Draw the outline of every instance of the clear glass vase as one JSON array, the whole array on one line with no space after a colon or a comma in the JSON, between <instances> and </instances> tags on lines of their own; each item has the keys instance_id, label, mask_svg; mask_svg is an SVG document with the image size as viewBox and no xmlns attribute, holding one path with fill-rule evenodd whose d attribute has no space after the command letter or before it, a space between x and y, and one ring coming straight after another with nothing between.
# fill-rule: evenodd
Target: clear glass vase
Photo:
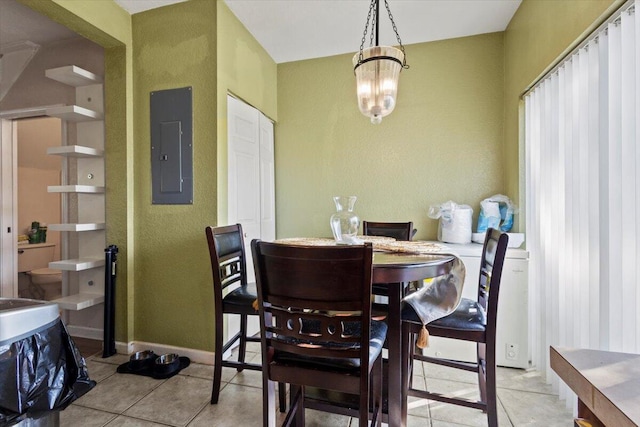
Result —
<instances>
[{"instance_id":1,"label":"clear glass vase","mask_svg":"<svg viewBox=\"0 0 640 427\"><path fill-rule=\"evenodd\" d=\"M359 225L359 218L353 211L354 205L357 199L357 196L335 196L334 199L337 211L330 217L330 224L335 241L339 244L356 244L363 243L355 236L357 236Z\"/></svg>"}]
</instances>

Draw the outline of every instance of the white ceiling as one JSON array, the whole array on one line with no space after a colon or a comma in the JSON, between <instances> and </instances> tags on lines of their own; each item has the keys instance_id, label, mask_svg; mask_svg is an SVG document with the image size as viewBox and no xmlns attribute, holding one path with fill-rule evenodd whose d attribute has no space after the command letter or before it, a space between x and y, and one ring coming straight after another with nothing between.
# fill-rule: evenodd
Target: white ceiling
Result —
<instances>
[{"instance_id":1,"label":"white ceiling","mask_svg":"<svg viewBox=\"0 0 640 427\"><path fill-rule=\"evenodd\" d=\"M359 49L369 6L369 0L224 0L232 11L277 63L355 52ZM422 42L474 35L504 30L522 0L389 0L389 5L404 45ZM72 32L13 0L0 0L0 46L27 40L40 44L77 36ZM186 0L114 0L131 14ZM381 3L380 30L380 44L397 44L386 13Z\"/></svg>"},{"instance_id":2,"label":"white ceiling","mask_svg":"<svg viewBox=\"0 0 640 427\"><path fill-rule=\"evenodd\" d=\"M10 48L15 45L28 41L41 45L52 42L79 37L78 35L65 27L52 21L48 18L19 3L14 0L0 0L0 52Z\"/></svg>"},{"instance_id":3,"label":"white ceiling","mask_svg":"<svg viewBox=\"0 0 640 427\"><path fill-rule=\"evenodd\" d=\"M148 10L153 9L171 4L182 2L187 0L115 0L116 4L117 3L130 14L134 14Z\"/></svg>"},{"instance_id":4,"label":"white ceiling","mask_svg":"<svg viewBox=\"0 0 640 427\"><path fill-rule=\"evenodd\" d=\"M232 11L277 63L355 52L359 49L369 8L369 0L224 0ZM517 0L389 0L389 5L403 45L501 31L505 29L521 1ZM380 6L380 45L398 45L382 0Z\"/></svg>"}]
</instances>

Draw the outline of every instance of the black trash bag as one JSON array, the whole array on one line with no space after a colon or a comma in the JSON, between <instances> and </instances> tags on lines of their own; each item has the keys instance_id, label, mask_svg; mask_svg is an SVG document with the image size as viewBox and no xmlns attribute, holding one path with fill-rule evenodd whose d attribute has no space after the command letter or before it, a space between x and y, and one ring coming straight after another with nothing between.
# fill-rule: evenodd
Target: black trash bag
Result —
<instances>
[{"instance_id":1,"label":"black trash bag","mask_svg":"<svg viewBox=\"0 0 640 427\"><path fill-rule=\"evenodd\" d=\"M37 419L53 411L63 410L70 404L93 388L97 383L89 378L86 363L66 329L60 319L38 329L30 336L11 342L0 343L0 427L10 426L26 418Z\"/></svg>"}]
</instances>

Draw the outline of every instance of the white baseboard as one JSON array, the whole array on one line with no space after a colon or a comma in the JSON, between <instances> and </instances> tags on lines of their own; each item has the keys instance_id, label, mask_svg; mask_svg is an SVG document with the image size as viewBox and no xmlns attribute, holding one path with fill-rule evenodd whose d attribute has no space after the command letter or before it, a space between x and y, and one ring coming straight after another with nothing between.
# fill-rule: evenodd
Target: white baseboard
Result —
<instances>
[{"instance_id":1,"label":"white baseboard","mask_svg":"<svg viewBox=\"0 0 640 427\"><path fill-rule=\"evenodd\" d=\"M192 362L209 365L214 365L214 353L206 351L188 348L179 347L162 344L134 341L128 343L120 342L116 342L116 351L120 354L131 354L138 351L151 350L158 354L175 353L179 355L188 357Z\"/></svg>"},{"instance_id":2,"label":"white baseboard","mask_svg":"<svg viewBox=\"0 0 640 427\"><path fill-rule=\"evenodd\" d=\"M116 341L115 343L116 353L119 354L129 355L135 352L133 342L128 343Z\"/></svg>"},{"instance_id":3,"label":"white baseboard","mask_svg":"<svg viewBox=\"0 0 640 427\"><path fill-rule=\"evenodd\" d=\"M214 352L210 352L201 350L180 347L161 344L135 341L131 342L124 342L116 341L115 344L117 354L129 355L139 351L148 350L152 350L157 354L175 353L179 355L188 357L192 362L209 365L214 365ZM81 327L70 325L67 328L71 336L97 340L103 340L103 331L100 329Z\"/></svg>"},{"instance_id":4,"label":"white baseboard","mask_svg":"<svg viewBox=\"0 0 640 427\"><path fill-rule=\"evenodd\" d=\"M72 337L78 337L96 340L103 340L103 330L101 329L72 325L66 325L67 329L69 333Z\"/></svg>"}]
</instances>

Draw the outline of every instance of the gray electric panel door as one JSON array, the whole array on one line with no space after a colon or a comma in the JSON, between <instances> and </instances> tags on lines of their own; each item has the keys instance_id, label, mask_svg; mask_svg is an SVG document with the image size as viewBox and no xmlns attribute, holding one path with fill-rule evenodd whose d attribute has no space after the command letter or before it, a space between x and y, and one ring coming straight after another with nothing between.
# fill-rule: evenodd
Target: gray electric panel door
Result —
<instances>
[{"instance_id":1,"label":"gray electric panel door","mask_svg":"<svg viewBox=\"0 0 640 427\"><path fill-rule=\"evenodd\" d=\"M192 87L181 88L151 92L150 97L151 155L152 179L152 204L193 204L193 166L192 133Z\"/></svg>"}]
</instances>

